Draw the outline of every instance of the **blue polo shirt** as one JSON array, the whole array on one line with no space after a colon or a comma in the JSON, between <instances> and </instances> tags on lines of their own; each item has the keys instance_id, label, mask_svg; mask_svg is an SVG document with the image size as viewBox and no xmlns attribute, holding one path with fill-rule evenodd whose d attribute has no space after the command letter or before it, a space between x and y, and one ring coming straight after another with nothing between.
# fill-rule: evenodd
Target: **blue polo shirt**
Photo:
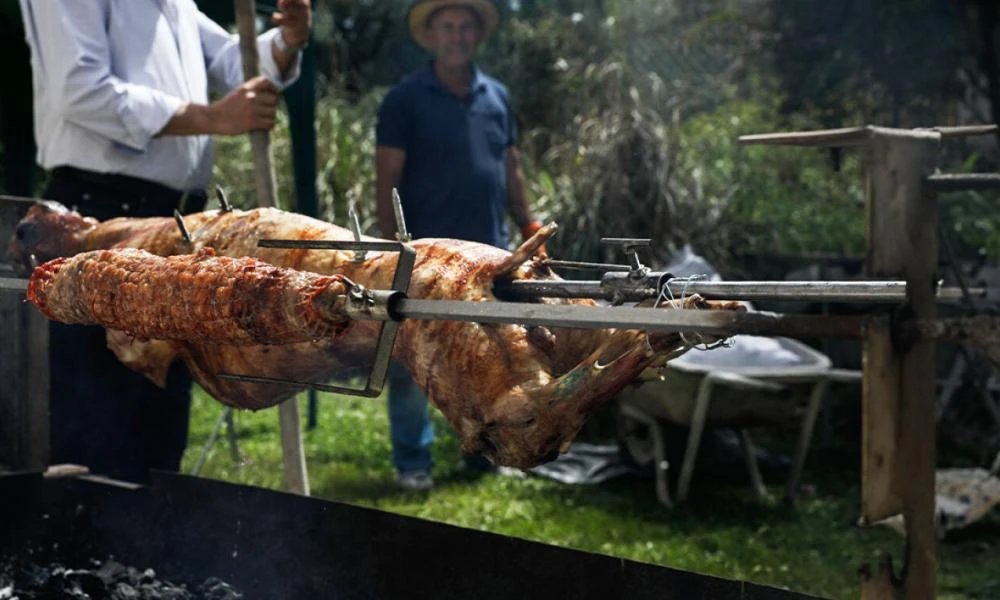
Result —
<instances>
[{"instance_id":1,"label":"blue polo shirt","mask_svg":"<svg viewBox=\"0 0 1000 600\"><path fill-rule=\"evenodd\" d=\"M502 84L474 68L474 75L466 102L462 101L442 84L434 72L431 65L395 85L385 97L379 109L376 136L376 144L402 149L406 152L405 166L398 187L408 230L415 238L448 237L475 241L506 248L509 238L507 223L507 195L505 157L507 148L515 143L517 132L507 90Z\"/></svg>"}]
</instances>

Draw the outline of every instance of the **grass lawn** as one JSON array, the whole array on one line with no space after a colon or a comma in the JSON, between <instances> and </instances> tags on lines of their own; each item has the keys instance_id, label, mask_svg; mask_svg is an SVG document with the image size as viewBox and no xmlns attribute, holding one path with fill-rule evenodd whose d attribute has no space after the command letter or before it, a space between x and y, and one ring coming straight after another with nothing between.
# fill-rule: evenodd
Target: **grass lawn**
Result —
<instances>
[{"instance_id":1,"label":"grass lawn","mask_svg":"<svg viewBox=\"0 0 1000 600\"><path fill-rule=\"evenodd\" d=\"M318 427L305 433L306 453L313 495L436 521L687 570L779 586L831 598L859 599L857 566L874 559L882 549L901 557L902 539L888 528L855 528L859 501L857 462L828 456L822 451L812 452L803 481L813 490L801 496L797 509L790 510L778 501L760 501L741 484L696 487L688 504L669 511L657 503L651 482L638 478L620 478L599 486L568 486L534 476L522 479L493 475L473 477L460 470L458 442L442 418L436 414L438 439L434 446L436 487L429 495L397 492L389 454L388 428L384 400L320 395ZM939 599L1000 598L1000 518L994 516L944 541L939 550ZM233 464L224 436L214 447L200 475L238 483L282 489L277 410L236 414L241 464ZM193 410L191 435L183 469L190 473L222 407L198 389ZM707 479L710 473L696 471L695 478ZM780 498L781 488L776 485L772 493ZM304 420L306 402L300 401Z\"/></svg>"}]
</instances>

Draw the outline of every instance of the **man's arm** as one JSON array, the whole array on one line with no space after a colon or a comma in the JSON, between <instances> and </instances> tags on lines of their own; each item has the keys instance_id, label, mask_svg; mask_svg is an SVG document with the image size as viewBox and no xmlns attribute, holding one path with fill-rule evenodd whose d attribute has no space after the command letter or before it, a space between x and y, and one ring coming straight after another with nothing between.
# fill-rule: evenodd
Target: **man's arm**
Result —
<instances>
[{"instance_id":1,"label":"man's arm","mask_svg":"<svg viewBox=\"0 0 1000 600\"><path fill-rule=\"evenodd\" d=\"M308 41L309 33L311 26L311 11L310 0L278 0L278 6L279 12L272 13L272 22L279 27L279 34L286 45L293 48L304 47ZM290 69L295 65L300 54L296 49L286 52L279 50L276 45L272 43L271 48L272 56L284 80L289 74Z\"/></svg>"},{"instance_id":2,"label":"man's arm","mask_svg":"<svg viewBox=\"0 0 1000 600\"><path fill-rule=\"evenodd\" d=\"M394 239L397 231L392 198L392 189L398 186L405 165L406 153L403 149L381 145L376 147L376 202L377 220L382 237L388 239Z\"/></svg>"},{"instance_id":3,"label":"man's arm","mask_svg":"<svg viewBox=\"0 0 1000 600\"><path fill-rule=\"evenodd\" d=\"M280 36L286 44L293 47L304 45L308 39L311 23L311 11L310 0L278 0L279 12L272 14L272 21L279 26L257 37L260 73L275 82L282 88L292 84L298 78L301 61L301 51L281 52L274 43L276 37ZM198 16L199 34L208 72L215 87L227 90L236 89L244 80L238 37L230 33L199 11Z\"/></svg>"},{"instance_id":4,"label":"man's arm","mask_svg":"<svg viewBox=\"0 0 1000 600\"><path fill-rule=\"evenodd\" d=\"M542 226L541 222L533 219L527 203L525 188L523 169L521 165L520 151L512 145L508 147L506 158L506 177L508 200L508 208L512 217L522 234L522 242L533 236ZM542 256L548 256L544 245L538 248L537 253Z\"/></svg>"},{"instance_id":5,"label":"man's arm","mask_svg":"<svg viewBox=\"0 0 1000 600\"><path fill-rule=\"evenodd\" d=\"M278 91L275 85L266 78L261 76L249 81L232 91L223 98L209 105L186 103L177 110L165 126L157 135L238 135L254 130L270 130L274 126L276 109L278 101Z\"/></svg>"},{"instance_id":6,"label":"man's arm","mask_svg":"<svg viewBox=\"0 0 1000 600\"><path fill-rule=\"evenodd\" d=\"M523 171L519 149L514 146L509 146L505 157L508 209L515 223L522 231L532 220L526 197Z\"/></svg>"},{"instance_id":7,"label":"man's arm","mask_svg":"<svg viewBox=\"0 0 1000 600\"><path fill-rule=\"evenodd\" d=\"M255 129L273 128L277 91L273 84L262 78L249 82L212 105L197 105L151 87L122 80L111 73L108 50L109 42L104 24L110 7L104 2L78 2L74 0L53 0L45 2L22 0L21 4L26 31L41 75L54 98L60 99L56 107L62 117L91 132L128 147L142 151L155 136L165 135L240 134Z\"/></svg>"}]
</instances>

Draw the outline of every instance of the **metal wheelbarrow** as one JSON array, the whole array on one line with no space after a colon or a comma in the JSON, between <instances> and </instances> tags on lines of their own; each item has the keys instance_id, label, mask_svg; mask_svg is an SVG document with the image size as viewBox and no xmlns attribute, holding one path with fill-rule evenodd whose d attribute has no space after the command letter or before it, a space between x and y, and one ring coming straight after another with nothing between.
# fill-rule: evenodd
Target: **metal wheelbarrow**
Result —
<instances>
[{"instance_id":1,"label":"metal wheelbarrow","mask_svg":"<svg viewBox=\"0 0 1000 600\"><path fill-rule=\"evenodd\" d=\"M618 396L621 424L618 441L631 460L640 464L652 463L658 500L668 506L684 501L688 496L702 435L706 426L737 428L751 484L760 496L767 495L748 430L752 427L798 426L799 435L786 486L787 499L794 499L824 394L831 381L847 382L860 380L860 372L833 368L828 356L794 339L738 335L731 339L731 346L704 352L693 349L660 369L647 371L637 383L622 391ZM672 498L670 492L664 422L689 427L689 433L678 478L676 495Z\"/></svg>"}]
</instances>

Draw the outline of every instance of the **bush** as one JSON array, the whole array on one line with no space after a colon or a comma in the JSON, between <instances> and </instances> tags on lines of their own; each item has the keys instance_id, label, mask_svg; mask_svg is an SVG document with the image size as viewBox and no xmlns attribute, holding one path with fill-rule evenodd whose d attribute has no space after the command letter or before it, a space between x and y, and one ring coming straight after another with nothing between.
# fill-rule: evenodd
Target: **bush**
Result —
<instances>
[{"instance_id":1,"label":"bush","mask_svg":"<svg viewBox=\"0 0 1000 600\"><path fill-rule=\"evenodd\" d=\"M376 109L384 91L372 91L353 104L336 93L324 96L318 101L316 109L317 157L317 192L320 203L319 217L347 227L347 206L354 203L363 229L368 232L374 225L374 132ZM214 180L225 189L234 205L245 208L258 205L249 136L217 138ZM277 123L270 137L280 205L285 210L295 210L296 204L292 164L291 142L286 111L279 111Z\"/></svg>"},{"instance_id":2,"label":"bush","mask_svg":"<svg viewBox=\"0 0 1000 600\"><path fill-rule=\"evenodd\" d=\"M563 232L550 246L559 257L602 261L620 259L598 245L600 236L653 238L650 260L662 264L687 243L724 271L738 255L749 253L801 253L822 252L858 255L863 249L863 181L858 157L847 155L835 171L827 153L742 145L739 135L779 130L778 98L766 103L736 99L675 125L652 107L669 105L655 79L643 82L621 65L613 64L599 68L592 66L581 74L600 95L591 97L591 111L577 115L572 125L546 153L533 161L529 186L538 211L563 225ZM795 123L796 128L815 127L807 123Z\"/></svg>"},{"instance_id":3,"label":"bush","mask_svg":"<svg viewBox=\"0 0 1000 600\"><path fill-rule=\"evenodd\" d=\"M705 204L720 215L715 231L701 231L696 239L715 239L722 251L732 255L751 253L803 254L824 253L859 255L864 249L864 183L860 157L852 153L836 156L821 150L741 144L739 136L793 129L798 130L817 129L818 125L801 119L786 123L778 112L779 97L762 101L733 99L712 112L696 116L682 125L677 132L678 174L677 194L690 197L689 204Z\"/></svg>"},{"instance_id":4,"label":"bush","mask_svg":"<svg viewBox=\"0 0 1000 600\"><path fill-rule=\"evenodd\" d=\"M818 120L803 114L783 115L784 100L770 82L747 77L736 86L719 87L699 112L692 112L690 98L648 71L640 72L613 58L617 31L613 21L543 19L533 24L513 19L483 55L484 68L508 84L520 123L529 201L539 218L557 221L562 229L548 248L558 258L594 261L621 261L612 249L600 247L600 237L646 237L655 241L644 261L662 265L686 243L725 272L734 270L743 254L828 254L858 256L864 252L864 173L858 153L743 145L738 137L745 134L822 128ZM365 231L374 232L374 127L384 86L351 97L335 90L321 98L317 107L318 177L321 217L346 226L347 207L354 203ZM993 210L995 194L967 194L958 201L943 202L943 216L950 221L958 249L965 255L983 246L995 257L1000 251L1000 216ZM248 141L246 136L219 140L215 176L240 206L256 205ZM295 207L287 118L282 112L271 140L283 208Z\"/></svg>"}]
</instances>

